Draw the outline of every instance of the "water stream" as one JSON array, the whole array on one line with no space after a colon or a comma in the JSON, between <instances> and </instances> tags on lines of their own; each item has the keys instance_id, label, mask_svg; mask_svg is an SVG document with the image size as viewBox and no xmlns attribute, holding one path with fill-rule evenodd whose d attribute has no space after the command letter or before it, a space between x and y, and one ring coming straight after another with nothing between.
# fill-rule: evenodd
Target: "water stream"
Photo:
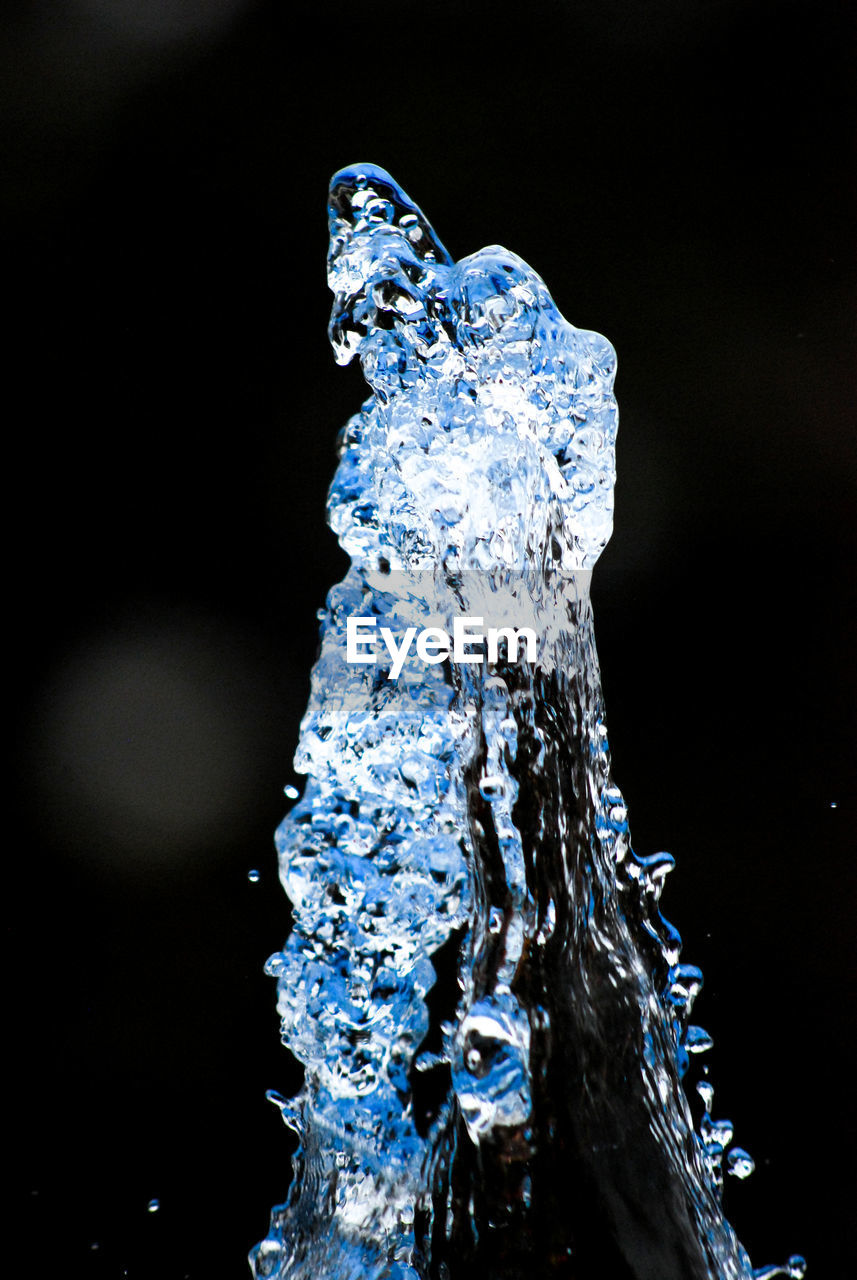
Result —
<instances>
[{"instance_id":1,"label":"water stream","mask_svg":"<svg viewBox=\"0 0 857 1280\"><path fill-rule=\"evenodd\" d=\"M298 1096L274 1099L300 1139L288 1201L273 1210L270 1233L250 1255L254 1276L341 1280L454 1280L458 1277L695 1280L803 1275L803 1259L755 1272L720 1207L724 1171L745 1178L753 1164L714 1109L712 1085L688 1066L712 1041L692 1017L703 974L680 957L681 940L657 905L673 858L633 852L623 798L612 778L589 591L592 569L612 530L616 438L615 355L607 340L564 321L539 277L515 255L494 246L454 263L424 216L385 172L367 164L339 172L331 183L329 279L336 300L329 334L340 364L358 356L372 395L343 430L328 519L353 563L321 614L321 642L295 763L308 782L277 833L281 878L295 913L291 936L266 967L278 981L283 1040L306 1070ZM464 618L472 633L498 633L457 651L451 637ZM363 619L361 661L348 651L348 619ZM693 1077L702 1105L695 1125L686 1093ZM524 628L538 639L535 657L523 644Z\"/></svg>"}]
</instances>

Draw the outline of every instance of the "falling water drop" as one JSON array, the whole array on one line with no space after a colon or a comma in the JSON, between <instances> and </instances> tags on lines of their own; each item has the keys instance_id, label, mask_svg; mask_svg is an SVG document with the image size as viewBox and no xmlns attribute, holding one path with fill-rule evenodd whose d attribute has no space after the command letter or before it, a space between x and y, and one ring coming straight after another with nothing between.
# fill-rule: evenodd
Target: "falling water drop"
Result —
<instances>
[{"instance_id":1,"label":"falling water drop","mask_svg":"<svg viewBox=\"0 0 857 1280\"><path fill-rule=\"evenodd\" d=\"M731 1148L727 1155L727 1172L732 1176L740 1180L745 1179L751 1175L755 1168L755 1163L752 1157L743 1149L737 1146Z\"/></svg>"},{"instance_id":2,"label":"falling water drop","mask_svg":"<svg viewBox=\"0 0 857 1280\"><path fill-rule=\"evenodd\" d=\"M699 1054L703 1053L709 1050L713 1044L713 1040L709 1033L703 1028L699 1026L692 1025L687 1028L685 1035L685 1046L688 1053Z\"/></svg>"},{"instance_id":3,"label":"falling water drop","mask_svg":"<svg viewBox=\"0 0 857 1280\"><path fill-rule=\"evenodd\" d=\"M707 1081L704 1080L697 1083L696 1088L698 1094L702 1100L706 1113L710 1113L714 1095L714 1087Z\"/></svg>"}]
</instances>

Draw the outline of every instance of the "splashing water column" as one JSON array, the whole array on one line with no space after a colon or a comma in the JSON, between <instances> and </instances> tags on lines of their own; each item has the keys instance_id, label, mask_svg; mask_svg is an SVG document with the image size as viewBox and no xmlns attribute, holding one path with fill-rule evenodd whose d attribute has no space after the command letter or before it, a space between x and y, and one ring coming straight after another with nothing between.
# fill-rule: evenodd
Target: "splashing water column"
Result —
<instances>
[{"instance_id":1,"label":"splashing water column","mask_svg":"<svg viewBox=\"0 0 857 1280\"><path fill-rule=\"evenodd\" d=\"M637 856L631 847L625 804L612 779L589 592L590 573L612 530L616 412L613 349L603 336L574 328L559 314L542 280L519 257L494 246L455 263L420 210L382 169L363 164L339 172L331 183L329 281L335 299L329 334L339 364L358 357L372 394L343 430L327 516L352 565L329 594L294 766L308 781L277 834L281 879L293 906L293 932L266 968L277 979L283 1040L306 1070L298 1097L274 1099L300 1138L288 1200L273 1211L269 1234L250 1255L254 1276L351 1280L541 1276L694 1280L748 1278L755 1273L721 1210L722 1161L740 1179L753 1169L747 1152L731 1146L731 1123L712 1117L713 1089L700 1085L703 1121L695 1127L682 1084L691 1057L710 1047L710 1036L689 1020L703 975L680 959L680 938L658 911L670 855ZM457 644L462 619L475 639ZM538 638L535 655L521 641L526 632Z\"/></svg>"}]
</instances>

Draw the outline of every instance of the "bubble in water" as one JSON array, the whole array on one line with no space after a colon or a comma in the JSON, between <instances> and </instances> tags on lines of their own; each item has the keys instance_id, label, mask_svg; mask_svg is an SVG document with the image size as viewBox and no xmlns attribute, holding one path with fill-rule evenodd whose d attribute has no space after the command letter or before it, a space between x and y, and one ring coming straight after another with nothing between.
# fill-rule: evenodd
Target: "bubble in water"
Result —
<instances>
[{"instance_id":1,"label":"bubble in water","mask_svg":"<svg viewBox=\"0 0 857 1280\"><path fill-rule=\"evenodd\" d=\"M480 779L479 788L480 793L485 799L490 800L502 798L505 794L508 783L508 779L500 775L487 775Z\"/></svg>"},{"instance_id":2,"label":"bubble in water","mask_svg":"<svg viewBox=\"0 0 857 1280\"><path fill-rule=\"evenodd\" d=\"M495 997L475 1004L459 1029L453 1068L453 1085L468 1132L475 1142L480 1142L497 1127L521 1126L528 1120L531 1107L529 1068L530 1028L512 997Z\"/></svg>"}]
</instances>

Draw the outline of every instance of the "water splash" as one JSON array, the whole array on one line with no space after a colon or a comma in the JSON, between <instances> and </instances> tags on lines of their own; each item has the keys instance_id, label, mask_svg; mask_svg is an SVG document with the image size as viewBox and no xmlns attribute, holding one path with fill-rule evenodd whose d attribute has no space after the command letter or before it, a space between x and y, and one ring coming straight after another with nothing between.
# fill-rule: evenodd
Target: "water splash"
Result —
<instances>
[{"instance_id":1,"label":"water splash","mask_svg":"<svg viewBox=\"0 0 857 1280\"><path fill-rule=\"evenodd\" d=\"M278 980L283 1039L306 1070L297 1098L270 1095L300 1140L288 1202L273 1211L270 1233L250 1255L256 1277L401 1280L434 1277L607 1276L686 1280L798 1274L803 1259L755 1273L721 1210L722 1164L742 1179L753 1160L732 1142L732 1124L712 1116L713 1087L701 1081L702 1121L695 1127L682 1083L690 1058L712 1046L707 1032L689 1021L703 974L680 959L680 937L658 910L671 855L638 856L631 847L624 799L612 780L589 593L590 571L612 531L616 406L612 390L616 356L607 340L564 321L539 277L518 257L494 246L454 263L423 215L385 172L367 164L336 174L331 186L329 280L336 299L329 333L340 364L358 356L373 394L343 430L328 519L353 564L321 613L321 646L294 766L308 784L277 833L281 879L293 905L293 932L266 968ZM347 662L347 620L369 617L397 649L412 632L452 633L457 617L534 629L540 642L536 661L513 654L510 635L496 654L426 659L411 645L398 673L381 647L376 662Z\"/></svg>"}]
</instances>

